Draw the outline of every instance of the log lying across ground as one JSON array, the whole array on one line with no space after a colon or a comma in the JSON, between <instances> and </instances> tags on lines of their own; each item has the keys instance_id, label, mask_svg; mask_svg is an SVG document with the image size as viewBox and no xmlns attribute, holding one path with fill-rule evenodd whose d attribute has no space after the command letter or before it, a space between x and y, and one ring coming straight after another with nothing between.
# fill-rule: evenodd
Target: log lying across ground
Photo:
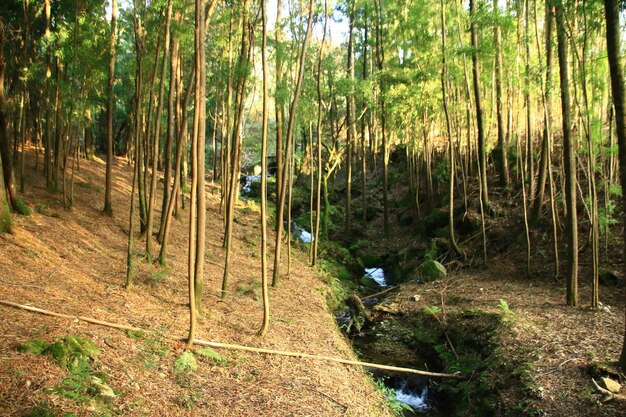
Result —
<instances>
[{"instance_id":1,"label":"log lying across ground","mask_svg":"<svg viewBox=\"0 0 626 417\"><path fill-rule=\"evenodd\" d=\"M221 349L245 351L256 353L311 359L338 363L355 366L360 366L377 369L414 374L435 378L462 378L462 375L457 373L453 374L439 373L400 367L391 366L345 359L333 357L316 355L307 353L284 351L253 347L194 339L193 343L200 346L206 346ZM4 300L0 300L0 305L2 305L40 314L72 320L76 320L121 330L137 332L148 332L144 329L127 325L113 323L88 317L70 315L51 311L31 306L23 305ZM165 337L172 340L183 341L188 340L183 337L179 337L165 334Z\"/></svg>"}]
</instances>

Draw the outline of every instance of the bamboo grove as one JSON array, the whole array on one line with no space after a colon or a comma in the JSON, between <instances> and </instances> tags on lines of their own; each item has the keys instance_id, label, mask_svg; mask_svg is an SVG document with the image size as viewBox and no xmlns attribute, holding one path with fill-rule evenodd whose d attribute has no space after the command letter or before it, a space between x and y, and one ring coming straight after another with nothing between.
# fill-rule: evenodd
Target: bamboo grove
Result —
<instances>
[{"instance_id":1,"label":"bamboo grove","mask_svg":"<svg viewBox=\"0 0 626 417\"><path fill-rule=\"evenodd\" d=\"M11 228L11 210L19 215L29 212L18 196L24 189L24 159L32 156L51 193L59 193L67 210L73 205L74 175L82 159L104 153L107 163L103 214L112 214L111 187L116 187L111 167L115 156L123 156L134 168L129 224L141 237L129 232L127 288L132 286L135 253L165 265L172 219L190 215L188 266L192 341L196 312L202 308L203 275L206 213L204 179L219 184L225 258L221 297L228 298L232 237L242 172L258 162L261 168L262 279L265 318L260 333L269 325L268 285L278 286L285 273L280 259L290 257L291 207L294 182L303 172L310 180L311 264L318 262L318 242L338 233L348 234L368 222L367 207L375 199L383 202L384 234L389 235L389 166L402 156L416 211L422 215L431 209L432 202L442 198L449 204L449 244L459 258L468 255L454 226L454 212L477 206L482 220L482 258L486 263L492 250L486 235L487 219L497 217L504 208L492 203L494 195L505 197L520 209L528 256L528 272L532 267L532 249L538 238L551 240L553 275L567 281L566 302L570 305L599 304L598 275L626 212L622 188L626 183L626 148L619 12L618 1L574 0L399 0L272 0L135 0L131 1L11 0L0 6L0 138L3 181L0 228ZM581 300L578 293L580 256L591 266L592 300ZM342 193L342 230L330 230L331 196ZM382 196L368 193L372 179L382 184ZM269 242L268 226L276 229L275 242ZM267 181L272 166L277 180ZM266 194L276 195L267 205Z\"/></svg>"}]
</instances>

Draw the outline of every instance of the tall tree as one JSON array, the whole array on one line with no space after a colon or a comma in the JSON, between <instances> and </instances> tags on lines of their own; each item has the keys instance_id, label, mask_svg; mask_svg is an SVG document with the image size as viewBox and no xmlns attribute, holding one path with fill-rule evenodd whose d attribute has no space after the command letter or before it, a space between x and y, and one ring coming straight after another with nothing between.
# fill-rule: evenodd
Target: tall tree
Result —
<instances>
[{"instance_id":1,"label":"tall tree","mask_svg":"<svg viewBox=\"0 0 626 417\"><path fill-rule=\"evenodd\" d=\"M565 12L562 0L557 2L556 7L557 39L561 97L563 144L563 157L565 184L565 200L567 212L567 236L568 246L567 250L568 260L567 283L567 305L578 306L578 241L576 201L577 197L576 188L576 176L575 139L571 132L571 110L569 84L568 44L565 21Z\"/></svg>"},{"instance_id":2,"label":"tall tree","mask_svg":"<svg viewBox=\"0 0 626 417\"><path fill-rule=\"evenodd\" d=\"M297 78L294 94L289 111L289 117L286 135L285 155L289 158L291 151L293 136L293 132L295 125L297 108L302 88L305 70L305 60L309 37L312 27L314 11L313 6L313 0L310 0L308 9L309 13L306 31L300 51ZM275 253L272 286L277 287L279 283L281 252L281 241L284 228L283 224L287 186L288 185L287 176L289 172L289 164L285 163L282 168L283 172L282 184L280 184L281 190L278 196L277 215L277 229L275 245Z\"/></svg>"},{"instance_id":3,"label":"tall tree","mask_svg":"<svg viewBox=\"0 0 626 417\"><path fill-rule=\"evenodd\" d=\"M230 265L234 216L234 208L237 198L239 182L239 175L241 163L242 133L243 116L245 103L246 85L249 69L251 46L248 9L250 3L249 0L244 0L242 9L244 14L242 20L242 37L240 53L237 63L237 73L235 93L235 116L233 122L231 142L232 146L230 158L230 171L226 201L226 208L224 240L224 246L226 250L224 271L223 276L221 297L225 298L227 294L228 281L230 270Z\"/></svg>"},{"instance_id":4,"label":"tall tree","mask_svg":"<svg viewBox=\"0 0 626 417\"><path fill-rule=\"evenodd\" d=\"M488 194L487 182L485 138L482 103L481 99L479 61L478 53L479 49L478 42L478 29L476 4L477 0L470 0L469 4L471 32L472 54L472 62L473 82L474 96L476 108L476 122L478 138L478 147L479 179L481 186L481 199L483 207L488 211L490 206Z\"/></svg>"},{"instance_id":5,"label":"tall tree","mask_svg":"<svg viewBox=\"0 0 626 417\"><path fill-rule=\"evenodd\" d=\"M322 131L323 127L322 122L323 115L322 96L322 84L321 80L322 74L322 63L328 23L328 2L324 0L324 22L322 40L321 39L317 64L316 79L317 108L316 149L317 153L316 158L317 164L316 173L317 171L316 200L316 210L313 244L312 260L311 261L312 266L316 266L319 245L321 209L321 198L322 178L323 174L322 169Z\"/></svg>"},{"instance_id":6,"label":"tall tree","mask_svg":"<svg viewBox=\"0 0 626 417\"><path fill-rule=\"evenodd\" d=\"M275 89L275 110L276 132L276 160L277 164L276 183L276 200L280 201L281 186L283 179L284 151L284 116L285 98L287 89L283 81L283 58L284 52L282 43L283 39L282 28L282 4L283 0L277 0L275 36L276 49L275 58L275 80L276 84ZM276 220L278 220L278 209L276 210ZM278 221L276 221L276 228L278 228Z\"/></svg>"},{"instance_id":7,"label":"tall tree","mask_svg":"<svg viewBox=\"0 0 626 417\"><path fill-rule=\"evenodd\" d=\"M7 119L5 111L4 84L4 80L5 66L3 50L4 44L4 27L1 17L0 20L0 143L4 144L8 144L9 139L8 134ZM4 168L4 158L0 158L0 233L9 232L12 228L12 223L9 203L7 199L7 195L4 178L7 172Z\"/></svg>"},{"instance_id":8,"label":"tall tree","mask_svg":"<svg viewBox=\"0 0 626 417\"><path fill-rule=\"evenodd\" d=\"M352 181L353 149L355 146L356 130L354 90L354 35L355 19L357 0L352 0L349 15L349 24L346 74L349 80L350 86L346 100L347 147L346 158L346 187L345 210L345 232L350 233L351 229L352 207L351 209Z\"/></svg>"},{"instance_id":9,"label":"tall tree","mask_svg":"<svg viewBox=\"0 0 626 417\"><path fill-rule=\"evenodd\" d=\"M496 93L496 109L497 127L498 167L501 187L509 187L508 156L507 147L505 141L506 136L505 129L503 102L502 79L503 75L502 48L502 35L500 9L498 5L498 0L493 0L494 17L496 20L496 24L494 36L495 52L495 71Z\"/></svg>"},{"instance_id":10,"label":"tall tree","mask_svg":"<svg viewBox=\"0 0 626 417\"><path fill-rule=\"evenodd\" d=\"M156 191L157 173L159 154L161 115L163 107L163 102L166 74L170 45L170 32L172 12L172 0L168 0L165 29L164 48L157 109L155 119L155 128L152 146L152 159L150 188L147 217L146 234L146 256L149 263L152 257L152 235L153 223L156 200ZM201 20L204 26L203 12ZM202 153L200 157L204 157L204 149Z\"/></svg>"},{"instance_id":11,"label":"tall tree","mask_svg":"<svg viewBox=\"0 0 626 417\"><path fill-rule=\"evenodd\" d=\"M269 328L270 314L267 269L267 224L266 220L267 204L267 142L268 108L268 82L267 59L267 17L266 13L267 9L266 0L261 0L262 26L262 67L263 89L262 131L261 170L261 276L261 282L263 305L263 318L262 325L258 333L263 337Z\"/></svg>"},{"instance_id":12,"label":"tall tree","mask_svg":"<svg viewBox=\"0 0 626 417\"><path fill-rule=\"evenodd\" d=\"M106 146L107 150L106 157L105 199L103 211L107 216L112 216L112 203L111 199L112 177L113 151L113 121L115 109L114 102L115 66L116 33L117 11L117 0L112 0L111 28L109 50L109 61L107 91L107 116L106 135L107 139Z\"/></svg>"},{"instance_id":13,"label":"tall tree","mask_svg":"<svg viewBox=\"0 0 626 417\"><path fill-rule=\"evenodd\" d=\"M621 44L620 37L621 33L619 0L604 0L606 27L606 34L609 65L611 78L611 86L614 109L615 109L615 121L619 152L618 153L620 173L620 182L623 190L626 190L626 96L624 84L623 67L621 52ZM626 330L621 354L619 359L618 364L622 371L626 372ZM626 213L626 192L622 191L622 210ZM624 254L626 255L626 228L623 232L624 247L623 245ZM626 274L626 266L624 266L624 271ZM626 290L625 292L625 302L626 300Z\"/></svg>"},{"instance_id":14,"label":"tall tree","mask_svg":"<svg viewBox=\"0 0 626 417\"><path fill-rule=\"evenodd\" d=\"M448 106L448 101L446 84L448 79L448 73L446 54L446 15L445 0L441 0L441 42L442 60L441 77L442 101L446 123L446 130L448 138L449 178L449 217L448 221L449 235L449 240L451 246L458 255L463 255L463 253L457 244L454 229L454 189L455 167L454 143L452 135L451 123Z\"/></svg>"}]
</instances>

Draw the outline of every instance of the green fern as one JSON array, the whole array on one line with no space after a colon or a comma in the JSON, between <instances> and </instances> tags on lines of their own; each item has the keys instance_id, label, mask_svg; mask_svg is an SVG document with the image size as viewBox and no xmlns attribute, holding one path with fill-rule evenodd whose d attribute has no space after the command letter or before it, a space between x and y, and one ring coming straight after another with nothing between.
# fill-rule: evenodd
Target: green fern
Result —
<instances>
[{"instance_id":1,"label":"green fern","mask_svg":"<svg viewBox=\"0 0 626 417\"><path fill-rule=\"evenodd\" d=\"M500 299L499 302L499 307L503 310L504 316L507 319L512 319L516 318L516 316L515 312L511 309L509 305L504 299Z\"/></svg>"},{"instance_id":2,"label":"green fern","mask_svg":"<svg viewBox=\"0 0 626 417\"><path fill-rule=\"evenodd\" d=\"M223 365L227 364L228 361L222 358L219 353L214 351L214 350L207 348L197 349L196 353L205 358L212 360L215 364L219 365Z\"/></svg>"},{"instance_id":3,"label":"green fern","mask_svg":"<svg viewBox=\"0 0 626 417\"><path fill-rule=\"evenodd\" d=\"M196 358L192 351L186 351L178 357L174 363L174 369L176 373L194 372L197 370L198 366Z\"/></svg>"},{"instance_id":4,"label":"green fern","mask_svg":"<svg viewBox=\"0 0 626 417\"><path fill-rule=\"evenodd\" d=\"M441 308L438 306L426 306L425 308L424 306L424 311L428 314L433 316L441 312Z\"/></svg>"}]
</instances>

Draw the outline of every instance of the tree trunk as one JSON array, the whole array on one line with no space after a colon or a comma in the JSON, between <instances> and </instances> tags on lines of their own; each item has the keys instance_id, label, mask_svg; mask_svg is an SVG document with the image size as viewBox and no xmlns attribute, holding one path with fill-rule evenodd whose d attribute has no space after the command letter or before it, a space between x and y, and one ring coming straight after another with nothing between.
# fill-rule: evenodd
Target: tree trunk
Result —
<instances>
[{"instance_id":1,"label":"tree trunk","mask_svg":"<svg viewBox=\"0 0 626 417\"><path fill-rule=\"evenodd\" d=\"M576 178L575 139L571 133L570 101L568 63L568 48L563 4L560 0L556 6L557 38L561 96L563 139L563 154L565 185L565 195L567 214L568 264L567 281L567 305L578 306L578 243L576 197Z\"/></svg>"},{"instance_id":2,"label":"tree trunk","mask_svg":"<svg viewBox=\"0 0 626 417\"><path fill-rule=\"evenodd\" d=\"M245 89L248 73L241 73L247 68L250 58L250 50L251 46L249 28L249 17L248 12L249 0L245 0L243 5L244 15L242 19L242 37L240 53L237 63L237 73L235 93L235 117L233 121L232 138L231 140L232 146L230 158L230 172L226 197L226 223L224 237L224 246L226 250L224 271L223 276L221 296L223 300L227 294L228 281L230 269L230 261L232 242L232 235L234 212L234 208L239 185L239 171L241 156L242 141L241 134L245 101Z\"/></svg>"},{"instance_id":3,"label":"tree trunk","mask_svg":"<svg viewBox=\"0 0 626 417\"><path fill-rule=\"evenodd\" d=\"M276 53L276 66L275 107L276 129L276 160L277 164L276 183L276 202L280 200L282 190L281 185L283 181L284 149L284 136L283 132L284 124L284 117L285 93L287 89L283 84L283 60L282 31L282 0L277 0L276 28L275 31ZM278 230L278 210L276 210L276 230Z\"/></svg>"},{"instance_id":4,"label":"tree trunk","mask_svg":"<svg viewBox=\"0 0 626 417\"><path fill-rule=\"evenodd\" d=\"M267 59L267 29L266 0L261 0L262 18L262 67L263 89L262 131L261 168L261 233L261 282L263 306L263 318L261 327L258 333L260 336L264 336L269 328L270 314L268 285L267 268L267 227L266 217L267 207L267 141L268 119L268 82Z\"/></svg>"},{"instance_id":5,"label":"tree trunk","mask_svg":"<svg viewBox=\"0 0 626 417\"><path fill-rule=\"evenodd\" d=\"M452 134L451 124L448 107L446 86L447 76L446 43L446 17L445 0L441 0L441 33L442 67L441 74L442 96L443 106L446 122L446 126L448 138L449 168L449 217L448 221L449 229L449 237L450 245L457 254L464 256L464 254L457 245L454 228L454 189L455 167L455 163L454 146Z\"/></svg>"},{"instance_id":6,"label":"tree trunk","mask_svg":"<svg viewBox=\"0 0 626 417\"><path fill-rule=\"evenodd\" d=\"M5 111L4 84L4 80L5 64L3 52L4 42L4 25L0 19L0 162L2 166L2 170L4 185L6 196L10 205L14 211L21 212L14 183L13 170L9 140L7 129L7 119Z\"/></svg>"},{"instance_id":7,"label":"tree trunk","mask_svg":"<svg viewBox=\"0 0 626 417\"><path fill-rule=\"evenodd\" d=\"M380 76L379 85L379 92L380 112L382 136L383 160L383 211L384 233L385 238L389 236L389 218L388 195L388 170L389 154L386 127L386 114L384 94L385 90L384 80ZM376 0L375 4L377 13L376 34L376 54L378 70L382 72L384 68L384 52L382 28L383 22L383 14L382 5L380 0Z\"/></svg>"},{"instance_id":8,"label":"tree trunk","mask_svg":"<svg viewBox=\"0 0 626 417\"><path fill-rule=\"evenodd\" d=\"M494 37L495 43L495 53L496 61L495 65L496 97L497 140L498 151L497 156L499 161L498 165L500 184L501 187L505 188L509 186L508 159L508 154L505 139L505 125L503 113L503 104L502 100L503 96L502 87L502 48L501 44L502 40L500 18L500 12L498 4L498 0L494 0L493 5L496 22L495 33Z\"/></svg>"},{"instance_id":9,"label":"tree trunk","mask_svg":"<svg viewBox=\"0 0 626 417\"><path fill-rule=\"evenodd\" d=\"M300 53L298 71L298 76L295 88L293 100L290 106L286 138L285 155L290 155L292 144L293 131L296 119L296 111L301 92L305 69L305 61L306 51L310 34L312 27L314 10L313 7L313 0L309 0L309 13L307 27L305 35ZM277 214L278 219L275 246L274 268L273 272L272 287L277 287L279 283L281 248L281 241L283 230L283 224L287 184L286 177L289 167L285 163L282 168L283 172L283 177L280 194L278 199Z\"/></svg>"},{"instance_id":10,"label":"tree trunk","mask_svg":"<svg viewBox=\"0 0 626 417\"><path fill-rule=\"evenodd\" d=\"M151 262L152 254L152 235L153 223L156 200L156 185L158 173L159 148L160 138L161 115L163 107L163 100L170 44L170 29L172 10L172 0L168 0L164 45L164 53L163 57L157 109L155 117L155 130L152 145L152 163L150 189L147 217L146 236L146 255L148 262ZM203 157L204 152L198 157ZM203 18L201 23L204 24Z\"/></svg>"},{"instance_id":11,"label":"tree trunk","mask_svg":"<svg viewBox=\"0 0 626 417\"><path fill-rule=\"evenodd\" d=\"M175 197L180 189L181 179L180 173L185 139L184 141L187 126L188 108L191 95L191 91L193 91L195 86L196 74L193 70L182 103L182 113L179 121L176 144L176 155L174 171L175 175L171 196L168 201L168 206L166 207L164 221L162 228L162 233L161 246L159 254L159 262L162 266L166 266L166 257L169 238L169 234L172 216L175 208Z\"/></svg>"},{"instance_id":12,"label":"tree trunk","mask_svg":"<svg viewBox=\"0 0 626 417\"><path fill-rule=\"evenodd\" d=\"M314 234L312 259L311 262L312 266L315 266L317 261L318 245L320 234L321 202L321 198L322 178L323 174L322 167L322 131L323 127L322 122L322 90L321 86L322 68L322 62L328 22L328 4L326 0L324 2L324 19L323 34L320 46L317 65L316 81L318 114L317 115L317 130L316 135L317 143L316 147L317 153L317 184L315 230Z\"/></svg>"},{"instance_id":13,"label":"tree trunk","mask_svg":"<svg viewBox=\"0 0 626 417\"><path fill-rule=\"evenodd\" d=\"M476 108L476 116L478 139L477 147L479 167L479 179L481 183L481 195L482 203L486 211L490 212L490 207L487 184L486 161L485 138L480 87L480 78L478 56L478 36L476 18L476 0L469 0L471 27L472 59L473 83Z\"/></svg>"},{"instance_id":14,"label":"tree trunk","mask_svg":"<svg viewBox=\"0 0 626 417\"><path fill-rule=\"evenodd\" d=\"M351 230L351 217L352 213L351 205L352 183L352 166L353 150L356 133L354 90L352 86L354 82L354 37L355 13L357 0L352 0L351 11L349 15L349 22L347 60L347 65L346 72L351 84L349 92L346 98L347 136L346 187L345 214L345 226L344 231L349 234Z\"/></svg>"},{"instance_id":15,"label":"tree trunk","mask_svg":"<svg viewBox=\"0 0 626 417\"><path fill-rule=\"evenodd\" d=\"M163 199L162 204L161 218L158 239L162 243L166 216L166 213L171 197L175 195L175 189L170 195L171 173L171 150L176 132L175 125L175 95L176 87L175 76L178 66L179 55L178 50L178 40L173 35L172 40L172 49L170 59L170 77L168 97L168 120L165 146L163 151L164 159L163 167L164 173ZM181 17L177 14L174 21L179 21Z\"/></svg>"},{"instance_id":16,"label":"tree trunk","mask_svg":"<svg viewBox=\"0 0 626 417\"><path fill-rule=\"evenodd\" d=\"M534 198L532 211L530 219L530 224L535 227L539 220L545 197L545 186L549 167L548 162L550 158L549 152L551 151L550 143L551 139L551 102L552 80L552 63L553 59L552 44L552 35L554 16L554 6L551 5L551 0L546 0L545 23L546 70L545 79L545 86L541 88L543 91L542 98L544 114L544 126L538 175L537 179L536 194ZM538 30L536 30L537 34L537 50L540 51L539 47ZM537 21L535 17L536 25Z\"/></svg>"},{"instance_id":17,"label":"tree trunk","mask_svg":"<svg viewBox=\"0 0 626 417\"><path fill-rule=\"evenodd\" d=\"M106 132L107 142L105 190L105 199L103 213L108 216L112 216L112 203L111 199L112 177L113 151L113 121L115 108L114 103L115 63L116 34L117 6L117 0L112 0L111 28L109 50L109 61L107 91L108 98L107 103L107 123Z\"/></svg>"},{"instance_id":18,"label":"tree trunk","mask_svg":"<svg viewBox=\"0 0 626 417\"><path fill-rule=\"evenodd\" d=\"M621 27L619 21L620 9L618 0L604 0L606 24L607 47L611 81L611 88L615 113L616 131L618 143L618 149L620 181L623 190L626 190L626 98L624 90L624 79L622 71L622 62L620 42ZM622 371L626 372L626 330L625 332L624 342L618 365ZM626 213L626 193L622 192L622 210ZM623 232L624 245L623 249L626 256L626 228ZM623 270L626 274L626 265Z\"/></svg>"}]
</instances>

